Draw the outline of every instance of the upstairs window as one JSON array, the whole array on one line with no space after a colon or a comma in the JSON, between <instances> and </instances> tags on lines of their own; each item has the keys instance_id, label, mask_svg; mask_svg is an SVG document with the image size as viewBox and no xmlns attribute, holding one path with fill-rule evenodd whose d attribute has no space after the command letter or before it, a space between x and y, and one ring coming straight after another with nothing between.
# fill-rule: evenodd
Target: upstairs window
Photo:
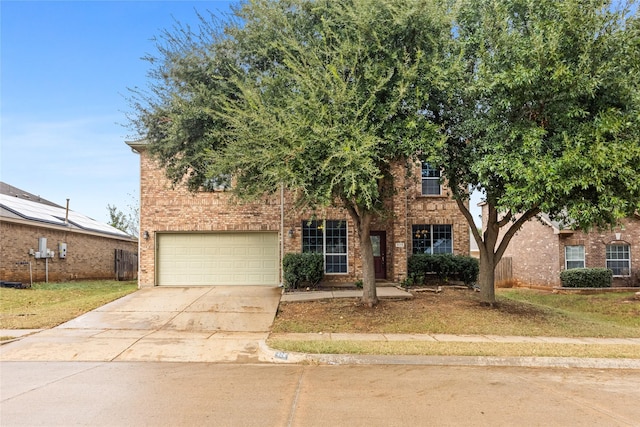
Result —
<instances>
[{"instance_id":1,"label":"upstairs window","mask_svg":"<svg viewBox=\"0 0 640 427\"><path fill-rule=\"evenodd\" d=\"M453 253L452 225L432 225L425 224L421 225L412 225L412 250L413 254L426 254Z\"/></svg>"},{"instance_id":2,"label":"upstairs window","mask_svg":"<svg viewBox=\"0 0 640 427\"><path fill-rule=\"evenodd\" d=\"M614 276L621 276L626 277L630 276L631 267L630 264L630 249L629 245L623 244L606 245L606 268L612 270Z\"/></svg>"},{"instance_id":3,"label":"upstairs window","mask_svg":"<svg viewBox=\"0 0 640 427\"><path fill-rule=\"evenodd\" d=\"M571 245L569 246L565 246L565 269L584 268L585 266L584 245Z\"/></svg>"},{"instance_id":4,"label":"upstairs window","mask_svg":"<svg viewBox=\"0 0 640 427\"><path fill-rule=\"evenodd\" d=\"M302 253L320 253L324 255L325 274L340 274L348 272L347 246L347 226L345 221L330 220L320 221L312 220L314 221L303 221L302 226Z\"/></svg>"},{"instance_id":5,"label":"upstairs window","mask_svg":"<svg viewBox=\"0 0 640 427\"><path fill-rule=\"evenodd\" d=\"M222 175L210 178L209 178L204 182L202 186L202 190L211 192L214 191L225 191L231 188L231 175Z\"/></svg>"},{"instance_id":6,"label":"upstairs window","mask_svg":"<svg viewBox=\"0 0 640 427\"><path fill-rule=\"evenodd\" d=\"M422 195L441 195L441 190L440 179L441 175L439 169L432 168L428 163L422 162L421 174L422 178Z\"/></svg>"}]
</instances>

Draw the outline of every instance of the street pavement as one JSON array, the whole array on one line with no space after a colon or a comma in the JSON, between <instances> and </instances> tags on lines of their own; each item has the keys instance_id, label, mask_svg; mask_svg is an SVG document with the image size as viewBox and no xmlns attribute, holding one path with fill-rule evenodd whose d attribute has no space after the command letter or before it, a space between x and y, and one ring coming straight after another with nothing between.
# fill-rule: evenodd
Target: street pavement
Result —
<instances>
[{"instance_id":1,"label":"street pavement","mask_svg":"<svg viewBox=\"0 0 640 427\"><path fill-rule=\"evenodd\" d=\"M144 362L4 362L0 365L1 387L0 425L7 426L253 426L329 426L333 427L422 426L638 426L640 421L640 370L439 366L385 365L300 365Z\"/></svg>"}]
</instances>

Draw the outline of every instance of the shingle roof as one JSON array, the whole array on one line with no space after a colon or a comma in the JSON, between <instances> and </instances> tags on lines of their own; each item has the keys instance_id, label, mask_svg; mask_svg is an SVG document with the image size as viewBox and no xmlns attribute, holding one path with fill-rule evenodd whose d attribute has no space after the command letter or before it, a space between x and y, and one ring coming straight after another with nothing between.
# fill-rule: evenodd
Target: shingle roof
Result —
<instances>
[{"instance_id":1,"label":"shingle roof","mask_svg":"<svg viewBox=\"0 0 640 427\"><path fill-rule=\"evenodd\" d=\"M4 182L0 181L0 194L11 196L26 200L30 200L39 203L62 208L63 207L52 202L42 198L38 195L33 194L20 189Z\"/></svg>"}]
</instances>

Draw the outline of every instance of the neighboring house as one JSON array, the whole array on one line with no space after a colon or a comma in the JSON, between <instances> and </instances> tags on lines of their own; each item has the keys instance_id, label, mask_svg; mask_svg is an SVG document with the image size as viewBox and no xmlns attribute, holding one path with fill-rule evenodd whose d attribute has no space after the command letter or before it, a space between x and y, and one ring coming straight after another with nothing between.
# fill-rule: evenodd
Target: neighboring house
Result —
<instances>
[{"instance_id":1,"label":"neighboring house","mask_svg":"<svg viewBox=\"0 0 640 427\"><path fill-rule=\"evenodd\" d=\"M0 280L7 282L34 282L91 279L135 279L137 275L137 239L117 229L0 181ZM133 264L133 268L122 269L124 259Z\"/></svg>"},{"instance_id":2,"label":"neighboring house","mask_svg":"<svg viewBox=\"0 0 640 427\"><path fill-rule=\"evenodd\" d=\"M558 222L551 220L546 214L539 214L538 217L526 222L512 239L503 257L511 260L511 277L521 285L560 286L560 272L572 268L610 268L613 272L613 286L640 286L640 215L635 215L622 221L621 225L611 230L602 230L594 229L588 232L577 230L564 229Z\"/></svg>"},{"instance_id":3,"label":"neighboring house","mask_svg":"<svg viewBox=\"0 0 640 427\"><path fill-rule=\"evenodd\" d=\"M362 278L359 247L353 224L344 208L328 208L316 213L296 211L287 192L266 197L256 203L240 204L228 192L216 191L189 192L184 186L173 186L157 163L147 151L145 142L127 142L140 157L141 178L140 199L140 262L139 287L171 285L278 285L282 283L280 266L283 254L294 252L319 252L325 255L325 284L353 282ZM395 191L388 203L388 218L373 224L371 236L373 245L377 280L400 281L407 277L407 259L413 253L440 253L469 254L469 227L455 203L448 195L446 187L441 185L439 172L424 164L411 164L412 174L407 174L407 165L398 164L393 169Z\"/></svg>"}]
</instances>

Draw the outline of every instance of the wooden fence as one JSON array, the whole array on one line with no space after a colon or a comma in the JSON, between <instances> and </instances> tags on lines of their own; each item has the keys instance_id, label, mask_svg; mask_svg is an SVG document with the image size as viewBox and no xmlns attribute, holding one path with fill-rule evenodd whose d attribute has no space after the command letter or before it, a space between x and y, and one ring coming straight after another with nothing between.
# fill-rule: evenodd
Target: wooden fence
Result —
<instances>
[{"instance_id":1,"label":"wooden fence","mask_svg":"<svg viewBox=\"0 0 640 427\"><path fill-rule=\"evenodd\" d=\"M503 257L500 261L496 266L495 271L495 283L498 284L501 282L509 280L513 278L512 271L512 257Z\"/></svg>"},{"instance_id":2,"label":"wooden fence","mask_svg":"<svg viewBox=\"0 0 640 427\"><path fill-rule=\"evenodd\" d=\"M120 249L115 249L115 272L116 280L123 281L133 280L137 279L138 265L138 254L136 253Z\"/></svg>"}]
</instances>

